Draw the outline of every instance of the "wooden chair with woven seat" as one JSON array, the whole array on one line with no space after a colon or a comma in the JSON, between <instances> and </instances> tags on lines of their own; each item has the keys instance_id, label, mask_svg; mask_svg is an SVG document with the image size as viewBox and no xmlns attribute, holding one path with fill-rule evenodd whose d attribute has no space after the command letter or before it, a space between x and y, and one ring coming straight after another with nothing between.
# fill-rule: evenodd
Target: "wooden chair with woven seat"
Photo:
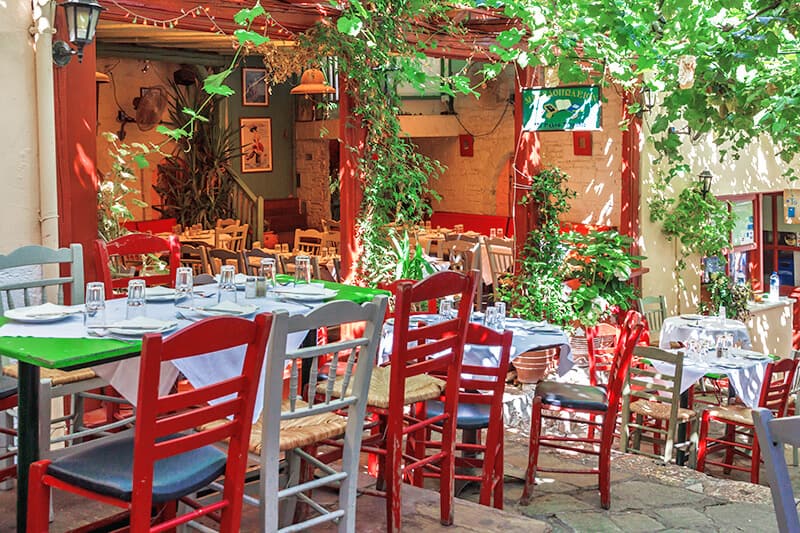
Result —
<instances>
[{"instance_id":1,"label":"wooden chair with woven seat","mask_svg":"<svg viewBox=\"0 0 800 533\"><path fill-rule=\"evenodd\" d=\"M449 259L450 263L450 270L467 273L473 270L481 271L482 267L481 260L480 243L457 239L455 240L443 243L445 253ZM482 286L482 282L479 276L477 282L473 299L476 312L480 311L483 293Z\"/></svg>"},{"instance_id":2,"label":"wooden chair with woven seat","mask_svg":"<svg viewBox=\"0 0 800 533\"><path fill-rule=\"evenodd\" d=\"M215 248L221 248L237 252L243 252L246 248L246 242L248 235L249 224L231 225L223 227L215 227L215 238L214 242Z\"/></svg>"},{"instance_id":3,"label":"wooden chair with woven seat","mask_svg":"<svg viewBox=\"0 0 800 533\"><path fill-rule=\"evenodd\" d=\"M610 508L611 486L610 482L611 474L610 456L615 431L623 384L633 355L633 350L642 332L643 326L639 312L628 311L619 335L607 387L543 381L538 384L533 399L528 463L525 476L523 493L520 501L523 506L529 504L537 471L579 474L597 474L599 478L600 501L603 509ZM586 469L546 468L539 466L540 446L593 455L599 460L597 466ZM573 436L545 435L543 419L562 420L564 415L581 414L582 418L569 417L570 422L586 424L600 429L600 438ZM602 422L596 421L601 416Z\"/></svg>"},{"instance_id":4,"label":"wooden chair with woven seat","mask_svg":"<svg viewBox=\"0 0 800 533\"><path fill-rule=\"evenodd\" d=\"M260 263L261 259L270 258L275 260L276 268L276 273L283 273L282 266L279 255L271 252L256 248L245 251L244 254L245 266L247 269L247 273L251 275L258 275L260 270Z\"/></svg>"},{"instance_id":5,"label":"wooden chair with woven seat","mask_svg":"<svg viewBox=\"0 0 800 533\"><path fill-rule=\"evenodd\" d=\"M324 234L318 230L310 229L302 230L298 228L295 232L293 251L299 253L310 255L318 255L323 244Z\"/></svg>"},{"instance_id":6,"label":"wooden chair with woven seat","mask_svg":"<svg viewBox=\"0 0 800 533\"><path fill-rule=\"evenodd\" d=\"M95 262L96 270L105 284L106 298L109 299L121 296L113 291L126 288L130 279L143 279L148 286L161 285L174 286L177 268L180 267L180 245L177 235L172 235L166 239L153 235L141 233L131 233L107 242L100 239L95 240ZM118 266L125 266L126 259L134 258L135 262L142 263L142 258L153 255L159 255L168 254L168 267L169 271L165 274L141 275L133 277L113 277L111 267L112 261Z\"/></svg>"},{"instance_id":7,"label":"wooden chair with woven seat","mask_svg":"<svg viewBox=\"0 0 800 533\"><path fill-rule=\"evenodd\" d=\"M787 443L796 449L800 444L800 416L796 416L776 418L769 409L759 407L752 411L753 421L757 437L763 451L764 466L771 492L778 528L781 533L795 533L800 530L800 521L793 492L793 488L784 454L784 447Z\"/></svg>"},{"instance_id":8,"label":"wooden chair with woven seat","mask_svg":"<svg viewBox=\"0 0 800 533\"><path fill-rule=\"evenodd\" d=\"M47 291L55 289L55 302L62 305L65 301L65 291L69 289L70 303L74 305L82 304L84 300L84 270L82 245L73 243L69 248L52 249L36 245L22 247L6 255L0 255L0 271L5 272L16 268L17 277L4 277L0 285L0 317L7 311L23 305L28 306L47 301ZM79 393L101 388L108 385L89 368L80 370L70 371L40 369L39 412L41 442L40 453L46 457L50 449L50 424L66 423L67 435L53 438L53 442L70 441L80 437L123 426L132 420L113 422L106 420L107 424L93 430L87 430L83 425L84 419L83 398ZM50 398L70 398L71 411L62 417L52 418ZM14 378L18 378L18 365L12 364L3 367L3 374ZM64 267L64 271L52 276L47 271L35 272L40 268L45 269L53 265ZM28 274L20 275L20 269L29 269Z\"/></svg>"},{"instance_id":9,"label":"wooden chair with woven seat","mask_svg":"<svg viewBox=\"0 0 800 533\"><path fill-rule=\"evenodd\" d=\"M180 249L180 260L181 266L192 268L193 275L198 275L204 273L208 273L209 269L207 253L207 247L203 246L194 246L186 243L182 243Z\"/></svg>"},{"instance_id":10,"label":"wooden chair with woven seat","mask_svg":"<svg viewBox=\"0 0 800 533\"><path fill-rule=\"evenodd\" d=\"M478 272L465 273L442 271L434 274L416 283L404 282L397 285L390 364L374 369L368 397L369 411L379 418L380 429L377 434L366 437L362 450L380 456L379 481L381 486L378 490L362 489L362 492L386 497L387 528L389 532L400 530L401 514L401 487L404 476L410 476L417 468L436 467L439 474L440 522L445 525L453 523L453 515L456 413L459 389L461 364ZM418 303L451 296L460 299L457 316L451 319L422 324L412 324L413 307ZM441 427L442 444L439 452L419 459L404 457L403 438L410 433L423 430L427 427ZM406 407L424 401L438 399L444 395L444 409L440 415L419 419L405 413ZM431 375L445 375L445 380Z\"/></svg>"},{"instance_id":11,"label":"wooden chair with woven seat","mask_svg":"<svg viewBox=\"0 0 800 533\"><path fill-rule=\"evenodd\" d=\"M499 288L503 278L514 273L514 250L513 245L509 240L494 238L482 238L482 243L488 259L492 282L494 301L500 301L499 292Z\"/></svg>"},{"instance_id":12,"label":"wooden chair with woven seat","mask_svg":"<svg viewBox=\"0 0 800 533\"><path fill-rule=\"evenodd\" d=\"M462 365L456 422L456 428L462 432L462 439L456 446L456 480L480 482L480 504L503 509L504 446L503 396L509 366L513 335L511 331L499 332L481 325L470 323L467 332L466 344L478 345L499 350L497 366ZM439 449L442 442L433 440L424 432L420 435L408 435L408 450L416 458L423 458L429 448ZM425 403L425 416L431 417L443 414L444 404L443 400L430 400ZM425 472L418 469L414 484L422 486L423 477L435 477L435 473ZM486 432L485 439L481 444L481 430ZM430 434L439 434L435 425Z\"/></svg>"},{"instance_id":13,"label":"wooden chair with woven seat","mask_svg":"<svg viewBox=\"0 0 800 533\"><path fill-rule=\"evenodd\" d=\"M214 248L207 251L209 269L211 274L215 276L219 275L221 266L228 265L233 265L238 273L246 274L248 272L241 252L238 252L223 248Z\"/></svg>"},{"instance_id":14,"label":"wooden chair with woven seat","mask_svg":"<svg viewBox=\"0 0 800 533\"><path fill-rule=\"evenodd\" d=\"M266 365L266 390L262 414L263 426L260 421L254 426L250 449L261 457L260 498L261 531L272 532L278 531L281 513L285 522L293 519L295 499L308 503L317 515L292 525L293 531L330 521L338 521L339 531L355 532L355 512L359 466L359 452L366 408L367 392L379 345L387 296L378 296L373 301L359 305L345 300L329 302L304 315L289 316L284 312L276 312L271 345ZM286 342L290 334L354 323L365 323L363 333L352 339L344 339L322 345L289 349ZM340 437L344 439L340 470L318 460L315 453L306 449L329 439ZM338 487L338 509L333 512L311 501L310 490L326 485ZM301 360L310 368L307 386L309 391L317 391L304 401L300 381ZM300 478L301 460L320 472L322 476L308 480ZM288 478L282 487L279 482L279 465L282 454L288 464ZM288 399L283 400L284 373L288 365L290 370ZM321 366L323 360L328 360L325 370ZM284 502L283 512L278 511Z\"/></svg>"},{"instance_id":15,"label":"wooden chair with woven seat","mask_svg":"<svg viewBox=\"0 0 800 533\"><path fill-rule=\"evenodd\" d=\"M658 296L651 296L639 298L637 301L638 310L643 316L648 328L650 345L655 346L659 346L660 334L664 321L667 317L666 304L666 298L662 295Z\"/></svg>"},{"instance_id":16,"label":"wooden chair with woven seat","mask_svg":"<svg viewBox=\"0 0 800 533\"><path fill-rule=\"evenodd\" d=\"M620 448L622 452L635 453L660 459L666 463L673 462L673 451L677 448L696 452L698 440L697 413L693 410L680 407L684 356L682 352L674 353L653 347L637 346L633 349L635 355L645 361L647 365L630 365L623 389L623 398ZM691 436L687 442L676 442L678 430L680 424L688 425L686 434ZM663 364L672 365L672 373L658 371L652 364ZM642 441L651 443L653 447L652 454L641 449Z\"/></svg>"},{"instance_id":17,"label":"wooden chair with woven seat","mask_svg":"<svg viewBox=\"0 0 800 533\"><path fill-rule=\"evenodd\" d=\"M698 447L697 470L703 473L707 464L723 467L726 473L731 469L750 473L750 481L755 484L759 483L760 446L755 434L751 409L743 405L735 404L707 409L703 412L700 429L700 439ZM798 361L793 359L783 359L768 364L766 369L757 407L769 409L776 416L782 416L785 410L789 392L793 383ZM725 428L724 435L718 438L709 435L709 427L712 420L724 424ZM743 456L750 462L748 466L737 465L734 461L736 456ZM708 455L720 451L725 453L723 460L709 460ZM742 441L736 437L743 437Z\"/></svg>"},{"instance_id":18,"label":"wooden chair with woven seat","mask_svg":"<svg viewBox=\"0 0 800 533\"><path fill-rule=\"evenodd\" d=\"M165 338L158 334L146 334L143 339L138 392L138 419L134 431L99 440L85 448L52 460L36 461L30 469L28 532L47 532L50 489L56 488L130 511L130 528L131 532L162 531L204 516L220 513L221 531L231 533L239 532L248 446L256 394L271 324L271 315L261 314L254 321L235 317L216 317L203 320ZM241 346L246 347L242 371L238 376L192 390L159 396L159 376L162 363ZM222 497L189 513L174 517L171 503L196 491L224 474L226 482ZM151 511L154 505L164 508L165 522L151 528ZM210 428L195 431L196 427L220 418L225 421ZM227 441L227 453L213 445Z\"/></svg>"}]
</instances>

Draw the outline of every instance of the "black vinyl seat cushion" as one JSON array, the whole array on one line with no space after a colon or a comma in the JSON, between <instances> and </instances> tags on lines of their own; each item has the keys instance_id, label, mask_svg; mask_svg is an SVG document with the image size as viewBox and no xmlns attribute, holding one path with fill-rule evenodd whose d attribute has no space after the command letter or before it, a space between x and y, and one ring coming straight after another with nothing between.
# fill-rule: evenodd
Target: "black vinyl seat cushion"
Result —
<instances>
[{"instance_id":1,"label":"black vinyl seat cushion","mask_svg":"<svg viewBox=\"0 0 800 533\"><path fill-rule=\"evenodd\" d=\"M16 378L3 375L0 375L0 400L3 400L17 393L17 387L18 383Z\"/></svg>"},{"instance_id":2,"label":"black vinyl seat cushion","mask_svg":"<svg viewBox=\"0 0 800 533\"><path fill-rule=\"evenodd\" d=\"M488 428L490 417L490 405L486 404L459 403L457 409L457 418L456 425L458 429L474 430ZM434 417L443 414L444 408L444 402L437 400L430 400L426 402L426 413L428 417Z\"/></svg>"},{"instance_id":3,"label":"black vinyl seat cushion","mask_svg":"<svg viewBox=\"0 0 800 533\"><path fill-rule=\"evenodd\" d=\"M125 501L130 501L132 496L133 442L132 435L124 438L107 438L103 444L60 457L54 460L48 468L48 474L76 486ZM160 503L173 500L202 488L224 473L226 462L226 453L212 446L206 446L179 455L171 456L155 462L153 481L153 503Z\"/></svg>"},{"instance_id":4,"label":"black vinyl seat cushion","mask_svg":"<svg viewBox=\"0 0 800 533\"><path fill-rule=\"evenodd\" d=\"M537 385L535 396L541 398L544 406L550 405L570 409L601 411L607 411L607 394L604 387L546 381L542 381Z\"/></svg>"}]
</instances>

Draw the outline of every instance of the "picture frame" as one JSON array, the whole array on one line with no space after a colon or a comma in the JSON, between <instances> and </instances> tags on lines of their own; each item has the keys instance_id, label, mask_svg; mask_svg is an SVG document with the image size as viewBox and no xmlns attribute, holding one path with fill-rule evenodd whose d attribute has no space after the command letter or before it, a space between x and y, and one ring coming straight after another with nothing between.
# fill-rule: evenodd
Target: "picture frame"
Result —
<instances>
[{"instance_id":1,"label":"picture frame","mask_svg":"<svg viewBox=\"0 0 800 533\"><path fill-rule=\"evenodd\" d=\"M243 106L260 106L265 107L269 105L269 93L266 79L267 73L266 69L256 68L242 68L242 102Z\"/></svg>"},{"instance_id":2,"label":"picture frame","mask_svg":"<svg viewBox=\"0 0 800 533\"><path fill-rule=\"evenodd\" d=\"M271 118L240 118L241 173L264 172L269 172L273 170L271 137Z\"/></svg>"}]
</instances>

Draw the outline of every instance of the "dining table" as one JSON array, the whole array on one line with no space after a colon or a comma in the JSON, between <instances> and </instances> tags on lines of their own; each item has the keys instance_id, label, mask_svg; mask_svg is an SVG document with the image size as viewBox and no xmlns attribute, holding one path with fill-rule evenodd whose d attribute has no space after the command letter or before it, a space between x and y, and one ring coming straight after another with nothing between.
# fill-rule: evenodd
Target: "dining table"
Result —
<instances>
[{"instance_id":1,"label":"dining table","mask_svg":"<svg viewBox=\"0 0 800 533\"><path fill-rule=\"evenodd\" d=\"M730 335L735 346L747 349L751 348L751 341L747 326L742 321L731 319L691 314L685 314L666 318L662 325L659 338L659 348L668 349L686 346L688 342L693 340L706 341L715 344L722 335Z\"/></svg>"},{"instance_id":2,"label":"dining table","mask_svg":"<svg viewBox=\"0 0 800 533\"><path fill-rule=\"evenodd\" d=\"M557 348L559 355L557 369L559 376L563 376L574 366L569 339L565 333L560 327L544 322L531 321L518 318L506 318L504 328L513 332L511 354L510 358L512 362L520 354L528 351L549 348ZM498 366L500 359L500 348L466 344L464 349L463 364L487 367ZM378 358L380 363L384 363L390 360L392 345L393 322L390 318L384 324ZM411 324L422 324L444 320L443 316L436 314L420 314L412 316ZM471 322L483 324L484 314L475 312L471 316Z\"/></svg>"},{"instance_id":3,"label":"dining table","mask_svg":"<svg viewBox=\"0 0 800 533\"><path fill-rule=\"evenodd\" d=\"M142 330L129 335L119 336L108 332L125 329L120 327L89 331L84 325L83 314L65 313L63 319L42 323L18 322L0 317L0 355L17 360L19 364L18 381L18 407L20 432L18 436L17 531L26 531L28 472L30 464L39 459L39 424L38 415L40 368L74 370L91 367L100 376L105 378L125 397L135 403L138 386L138 357L141 351ZM161 380L162 394L171 387L179 370L185 374L190 383L197 386L219 381L240 372L244 350L240 347L241 354L234 351L197 356L191 364L162 365ZM201 309L213 307L203 302L216 302L217 286L213 284L195 288L194 309L176 308L174 296L155 299L146 303L146 318L174 323L164 334L178 330L205 316L217 315L216 311L202 313ZM244 299L244 292L237 291L237 303L254 307L249 317L259 312L283 309L291 314L306 313L325 302L305 298L291 299L275 293L262 298ZM328 300L347 300L363 303L386 291L328 282L316 282L329 291L335 291ZM110 326L125 317L126 298L106 301L106 320ZM279 287L289 287L294 282L290 276L278 275ZM259 414L263 403L263 378L259 386L261 399L257 404ZM306 335L296 334L292 341L296 348Z\"/></svg>"}]
</instances>

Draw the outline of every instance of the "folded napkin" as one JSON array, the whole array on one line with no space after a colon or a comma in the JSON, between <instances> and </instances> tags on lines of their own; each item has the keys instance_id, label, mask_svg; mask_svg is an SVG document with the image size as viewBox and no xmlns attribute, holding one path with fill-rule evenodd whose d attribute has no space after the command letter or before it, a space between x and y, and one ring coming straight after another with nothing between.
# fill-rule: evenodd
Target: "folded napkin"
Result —
<instances>
[{"instance_id":1,"label":"folded napkin","mask_svg":"<svg viewBox=\"0 0 800 533\"><path fill-rule=\"evenodd\" d=\"M175 292L175 289L167 287L161 286L155 286L151 287L146 287L146 296L153 297L170 296L174 296Z\"/></svg>"},{"instance_id":2,"label":"folded napkin","mask_svg":"<svg viewBox=\"0 0 800 533\"><path fill-rule=\"evenodd\" d=\"M227 301L223 301L218 303L211 306L204 307L203 310L224 313L240 313L249 310L250 306L246 307L234 302Z\"/></svg>"},{"instance_id":3,"label":"folded napkin","mask_svg":"<svg viewBox=\"0 0 800 533\"><path fill-rule=\"evenodd\" d=\"M272 290L273 292L281 294L287 294L307 296L318 296L327 297L337 295L337 290L328 289L320 285L308 284L301 284L290 287L278 287Z\"/></svg>"},{"instance_id":4,"label":"folded napkin","mask_svg":"<svg viewBox=\"0 0 800 533\"><path fill-rule=\"evenodd\" d=\"M153 318L140 316L132 319L123 320L107 326L108 328L129 329L153 329L151 330L163 329L177 326L177 321L166 321Z\"/></svg>"},{"instance_id":5,"label":"folded napkin","mask_svg":"<svg viewBox=\"0 0 800 533\"><path fill-rule=\"evenodd\" d=\"M32 318L72 314L83 313L83 306L67 306L48 303L44 303L44 304L22 308L17 308L15 311L21 315Z\"/></svg>"}]
</instances>

